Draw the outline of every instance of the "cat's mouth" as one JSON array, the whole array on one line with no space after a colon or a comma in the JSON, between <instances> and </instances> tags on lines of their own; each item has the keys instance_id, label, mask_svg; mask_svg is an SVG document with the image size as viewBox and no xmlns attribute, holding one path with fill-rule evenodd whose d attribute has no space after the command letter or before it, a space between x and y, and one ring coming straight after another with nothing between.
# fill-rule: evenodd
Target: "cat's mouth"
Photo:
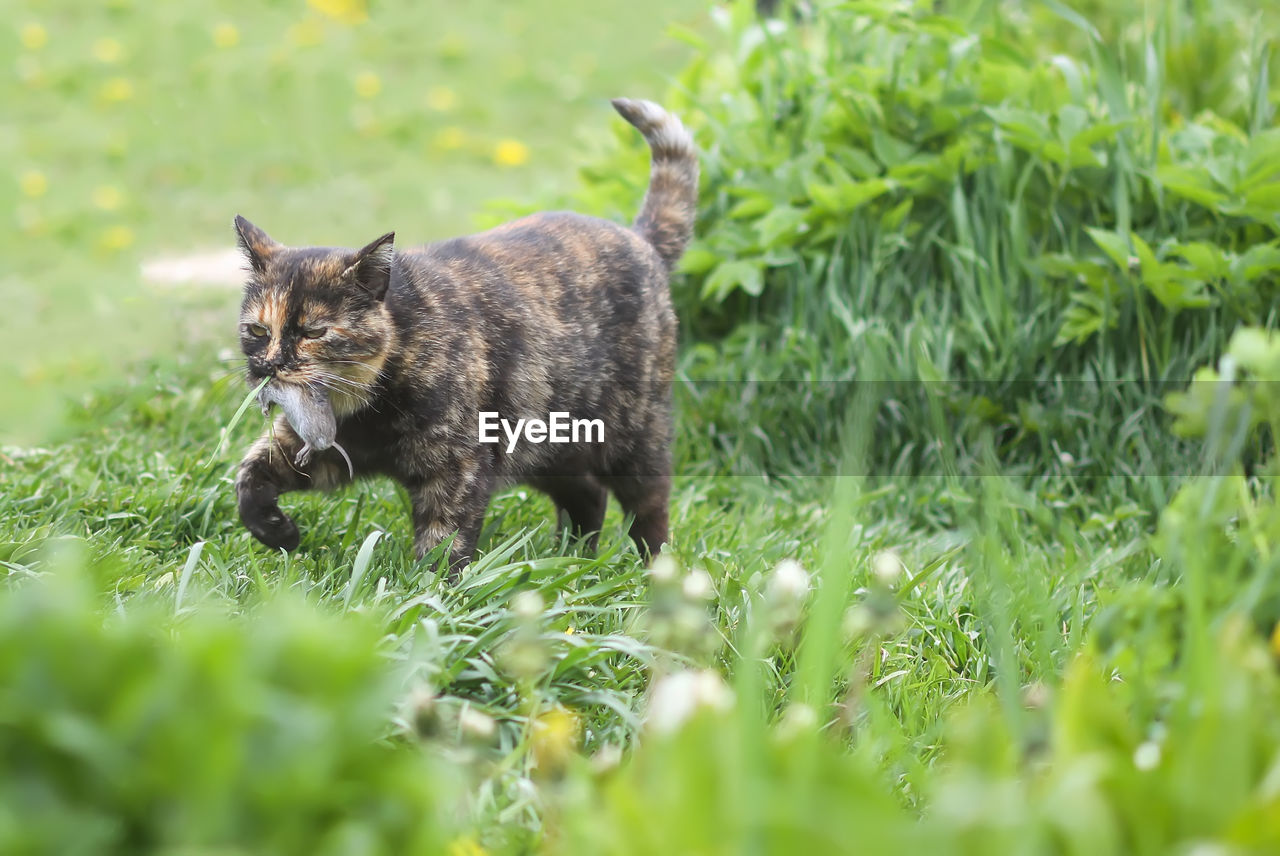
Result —
<instances>
[{"instance_id":1,"label":"cat's mouth","mask_svg":"<svg viewBox=\"0 0 1280 856\"><path fill-rule=\"evenodd\" d=\"M266 380L268 384L257 394L264 413L268 412L270 404L278 404L281 396L292 396L296 391L310 397L322 397L338 418L353 414L369 404L372 392L371 387L377 376L378 366L362 362L346 365L330 366L322 364L294 369L263 369L249 366L248 377L250 386L256 386Z\"/></svg>"}]
</instances>

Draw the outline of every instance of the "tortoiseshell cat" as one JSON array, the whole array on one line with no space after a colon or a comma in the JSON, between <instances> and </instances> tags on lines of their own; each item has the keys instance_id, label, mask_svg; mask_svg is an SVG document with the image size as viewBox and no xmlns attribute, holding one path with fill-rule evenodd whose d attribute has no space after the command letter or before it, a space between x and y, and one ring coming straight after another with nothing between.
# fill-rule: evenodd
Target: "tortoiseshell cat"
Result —
<instances>
[{"instance_id":1,"label":"tortoiseshell cat","mask_svg":"<svg viewBox=\"0 0 1280 856\"><path fill-rule=\"evenodd\" d=\"M667 541L672 429L671 392L678 327L668 291L668 278L690 239L696 209L698 164L693 140L678 119L651 102L617 98L615 109L644 135L652 152L651 184L633 228L569 212L538 213L479 234L394 252L391 232L358 249L285 247L240 216L234 223L251 268L241 311L240 334L251 386L271 376L269 401L302 403L301 420L337 428L319 445L299 435L284 415L254 444L240 465L236 486L240 518L252 534L269 547L291 550L299 546L299 529L277 504L281 492L333 488L358 478L382 473L403 483L412 501L415 553L420 557L451 536L450 575L471 561L491 493L504 485L523 481L548 493L576 533L594 547L610 489L633 520L629 533L647 560ZM477 419L485 410L511 421L559 412L604 422L603 443L480 444Z\"/></svg>"}]
</instances>

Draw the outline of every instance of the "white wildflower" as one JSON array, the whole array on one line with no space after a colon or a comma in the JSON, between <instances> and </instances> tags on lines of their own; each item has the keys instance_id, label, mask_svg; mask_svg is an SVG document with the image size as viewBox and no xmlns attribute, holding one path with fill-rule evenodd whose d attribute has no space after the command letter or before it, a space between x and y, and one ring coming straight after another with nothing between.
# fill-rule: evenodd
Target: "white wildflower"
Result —
<instances>
[{"instance_id":1,"label":"white wildflower","mask_svg":"<svg viewBox=\"0 0 1280 856\"><path fill-rule=\"evenodd\" d=\"M872 559L872 571L877 580L884 585L888 586L893 584L903 572L903 564L895 552L887 550L878 552Z\"/></svg>"},{"instance_id":2,"label":"white wildflower","mask_svg":"<svg viewBox=\"0 0 1280 856\"><path fill-rule=\"evenodd\" d=\"M735 700L732 691L717 673L711 670L687 670L665 676L657 681L653 689L646 718L647 725L657 734L672 734L700 710L724 711L729 709Z\"/></svg>"},{"instance_id":3,"label":"white wildflower","mask_svg":"<svg viewBox=\"0 0 1280 856\"><path fill-rule=\"evenodd\" d=\"M707 600L714 596L714 586L710 577L704 570L694 569L684 579L682 587L685 597L691 600Z\"/></svg>"},{"instance_id":4,"label":"white wildflower","mask_svg":"<svg viewBox=\"0 0 1280 856\"><path fill-rule=\"evenodd\" d=\"M668 583L674 581L678 573L678 568L674 560L669 556L665 555L661 555L654 559L650 568L649 573L655 583L662 584Z\"/></svg>"},{"instance_id":5,"label":"white wildflower","mask_svg":"<svg viewBox=\"0 0 1280 856\"><path fill-rule=\"evenodd\" d=\"M771 600L780 601L795 601L804 598L808 592L810 583L808 574L798 562L792 559L785 559L777 565L767 583L767 595Z\"/></svg>"}]
</instances>

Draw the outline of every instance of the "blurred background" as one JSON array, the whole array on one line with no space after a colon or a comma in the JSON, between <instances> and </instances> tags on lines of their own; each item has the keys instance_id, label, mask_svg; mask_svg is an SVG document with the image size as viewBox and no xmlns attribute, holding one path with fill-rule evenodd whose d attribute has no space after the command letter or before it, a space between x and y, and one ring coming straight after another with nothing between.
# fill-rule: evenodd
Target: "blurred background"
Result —
<instances>
[{"instance_id":1,"label":"blurred background","mask_svg":"<svg viewBox=\"0 0 1280 856\"><path fill-rule=\"evenodd\" d=\"M356 245L392 228L404 244L471 232L486 204L499 197L525 202L563 191L575 180L574 159L593 134L604 138L614 117L607 100L621 93L656 98L691 51L669 28L703 26L708 6L699 0L655 0L651 2L379 2L373 16L364 0L154 3L137 0L21 0L6 17L11 72L0 78L0 157L9 169L0 197L13 222L0 235L0 440L34 442L54 435L67 400L124 373L127 363L215 338L234 345L235 265L230 219L241 212L285 243Z\"/></svg>"}]
</instances>

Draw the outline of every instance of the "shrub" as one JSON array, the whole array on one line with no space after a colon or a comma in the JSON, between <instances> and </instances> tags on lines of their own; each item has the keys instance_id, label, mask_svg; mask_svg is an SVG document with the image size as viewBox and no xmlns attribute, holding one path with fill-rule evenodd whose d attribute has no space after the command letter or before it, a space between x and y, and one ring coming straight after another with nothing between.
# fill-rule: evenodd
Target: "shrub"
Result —
<instances>
[{"instance_id":1,"label":"shrub","mask_svg":"<svg viewBox=\"0 0 1280 856\"><path fill-rule=\"evenodd\" d=\"M705 167L697 238L683 261L675 298L691 339L715 343L712 357L693 349L685 364L694 381L776 377L837 383L779 385L776 409L787 412L810 455L826 414L849 406L852 380L885 381L877 466L899 472L972 471L979 437L990 433L1004 462L1074 476L1186 473L1187 446L1151 447L1146 437L1161 431L1159 396L1217 354L1236 323L1269 324L1280 275L1280 132L1273 128L1268 45L1240 36L1250 19L1216 9L1213 27L1196 28L1174 3L1160 3L1144 30L1121 9L1093 24L1060 5L986 4L972 16L962 4L869 3L819 3L807 18L759 23L746 2L733 5L720 41L705 40L666 100L695 127ZM586 167L578 204L613 217L630 216L644 188L646 152L624 131L616 150ZM723 413L699 416L695 435L736 421L732 394ZM776 470L807 465L803 451L765 465ZM751 460L769 460L769 451L736 437ZM1223 103L1226 117L1200 109L1207 103Z\"/></svg>"},{"instance_id":2,"label":"shrub","mask_svg":"<svg viewBox=\"0 0 1280 856\"><path fill-rule=\"evenodd\" d=\"M131 854L150 852L289 853L382 853L441 852L443 839L436 787L448 774L414 746L385 739L395 681L369 624L348 616L341 619L283 599L239 619L205 608L175 622L133 598L118 614L103 615L74 568L35 582L0 590L0 753L6 760L0 784L0 850L6 853Z\"/></svg>"}]
</instances>

